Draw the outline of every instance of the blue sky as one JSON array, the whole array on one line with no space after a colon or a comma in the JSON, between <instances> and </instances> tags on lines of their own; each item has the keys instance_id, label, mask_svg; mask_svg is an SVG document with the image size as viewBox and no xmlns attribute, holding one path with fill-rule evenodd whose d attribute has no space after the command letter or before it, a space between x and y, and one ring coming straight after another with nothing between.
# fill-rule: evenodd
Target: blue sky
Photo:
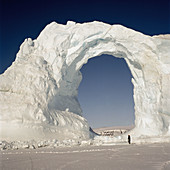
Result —
<instances>
[{"instance_id":1,"label":"blue sky","mask_svg":"<svg viewBox=\"0 0 170 170\"><path fill-rule=\"evenodd\" d=\"M118 126L123 125L125 126L134 124L134 113L133 90L133 86L131 82L132 76L128 67L124 59L120 59L109 55L103 55L90 59L87 64L84 65L81 70L83 77L82 81L79 87L79 95L78 97L83 110L83 114L84 116L92 127L97 127Z\"/></svg>"},{"instance_id":2,"label":"blue sky","mask_svg":"<svg viewBox=\"0 0 170 170\"><path fill-rule=\"evenodd\" d=\"M101 21L111 24L121 24L125 26L149 35L170 33L170 0L143 0L139 1L135 0L96 0L68 1L64 0L60 1L56 0L10 0L1 0L0 5L0 74L4 72L13 62L21 44L25 38L32 37L30 38L35 39L46 25L53 21L64 24L69 20L72 20L80 23L94 21L94 20ZM79 88L79 97L85 116L89 121L92 127L116 125L129 124L133 122L134 117L132 93L133 87L130 81L131 75L124 60L118 60L113 57L106 56L102 57L99 57L89 60L88 64L84 65L82 69L83 76L84 78ZM121 82L117 86L115 82ZM102 109L106 110L104 114ZM125 109L124 113L121 109ZM114 63L117 63L115 67ZM100 83L98 79L98 78L100 78ZM97 98L96 96L100 94Z\"/></svg>"}]
</instances>

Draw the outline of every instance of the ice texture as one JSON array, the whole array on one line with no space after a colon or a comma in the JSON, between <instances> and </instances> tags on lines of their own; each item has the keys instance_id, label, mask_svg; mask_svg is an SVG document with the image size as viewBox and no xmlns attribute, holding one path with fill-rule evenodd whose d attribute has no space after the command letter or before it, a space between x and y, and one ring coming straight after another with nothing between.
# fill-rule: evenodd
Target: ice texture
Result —
<instances>
[{"instance_id":1,"label":"ice texture","mask_svg":"<svg viewBox=\"0 0 170 170\"><path fill-rule=\"evenodd\" d=\"M132 81L134 86L135 120L135 127L131 133L134 137L149 136L170 136L170 35L149 36L125 27L121 25L111 25L96 21L82 24L69 21L64 25L53 22L46 26L37 39L33 40L30 38L26 39L21 45L15 60L12 64L0 77L0 136L1 140L15 141L30 140L37 140L57 139L61 140L72 139L88 139L92 137L87 121L82 115L82 110L77 98L79 85L82 79L82 75L80 71L81 67L88 62L89 59L104 54L108 54L120 58L124 58L133 76Z\"/></svg>"}]
</instances>

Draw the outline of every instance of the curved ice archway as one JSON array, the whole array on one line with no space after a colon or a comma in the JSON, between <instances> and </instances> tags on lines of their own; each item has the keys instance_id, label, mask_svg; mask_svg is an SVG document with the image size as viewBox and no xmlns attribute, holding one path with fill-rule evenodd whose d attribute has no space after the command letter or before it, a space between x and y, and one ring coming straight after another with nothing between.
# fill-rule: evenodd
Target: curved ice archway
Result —
<instances>
[{"instance_id":1,"label":"curved ice archway","mask_svg":"<svg viewBox=\"0 0 170 170\"><path fill-rule=\"evenodd\" d=\"M58 24L54 22L46 26L39 36L36 40L26 39L20 48L15 61L11 67L0 77L2 80L0 84L2 107L0 107L1 115L1 126L3 138L16 139L21 137L18 133L11 136L11 129L16 129L24 133L22 129L27 130L26 139L38 138L52 138L56 135L59 139L62 132L63 138L77 137L82 136L87 138L89 128L85 119L81 117L81 108L77 99L77 90L82 78L80 71L81 68L90 58L106 54L112 55L116 57L125 59L133 76L132 82L134 86L135 120L135 128L132 133L134 136L147 135L151 136L158 135L170 135L170 92L169 88L170 84L170 51L169 49L170 41L168 36L163 36L151 37L119 25L111 25L96 21L91 23L77 24L73 22L69 22L65 25ZM8 96L10 106L9 108L5 102ZM31 134L32 128L35 135Z\"/></svg>"}]
</instances>

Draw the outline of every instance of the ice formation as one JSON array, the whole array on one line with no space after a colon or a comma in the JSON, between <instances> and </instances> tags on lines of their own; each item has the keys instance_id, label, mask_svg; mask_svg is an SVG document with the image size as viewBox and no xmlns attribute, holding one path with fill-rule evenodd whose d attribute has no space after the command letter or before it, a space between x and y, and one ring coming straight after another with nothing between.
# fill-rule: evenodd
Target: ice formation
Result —
<instances>
[{"instance_id":1,"label":"ice formation","mask_svg":"<svg viewBox=\"0 0 170 170\"><path fill-rule=\"evenodd\" d=\"M119 58L124 58L133 76L132 82L134 86L135 118L135 127L131 134L140 137L141 135L154 136L170 136L170 35L155 36L151 37L120 25L111 25L97 21L81 24L70 21L65 25L60 24L53 22L46 26L37 39L33 40L30 38L26 39L22 44L14 62L0 77L0 128L1 132L0 136L1 140L19 140L64 139L86 139L90 138L89 126L86 120L82 116L82 111L77 98L78 88L82 78L80 70L83 65L88 62L90 58L106 54L112 55Z\"/></svg>"}]
</instances>

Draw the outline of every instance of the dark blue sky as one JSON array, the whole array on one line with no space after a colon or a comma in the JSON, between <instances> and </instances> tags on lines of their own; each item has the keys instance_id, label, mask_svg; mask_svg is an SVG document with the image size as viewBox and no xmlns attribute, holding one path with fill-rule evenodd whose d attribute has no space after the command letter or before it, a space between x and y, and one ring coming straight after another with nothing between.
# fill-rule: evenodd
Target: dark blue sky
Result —
<instances>
[{"instance_id":1,"label":"dark blue sky","mask_svg":"<svg viewBox=\"0 0 170 170\"><path fill-rule=\"evenodd\" d=\"M41 0L0 0L0 69L0 74L4 72L6 68L10 66L14 60L17 52L18 52L20 44L25 40L23 39L30 37L34 40L46 25L53 21L64 24L69 20L71 20L82 23L96 20L105 22L111 24L121 24L125 26L144 33L150 35L170 33L170 0L143 0L139 1L135 0L116 0L118 1L113 0L107 1L109 0L90 0L72 1L60 0L62 1L54 0L49 0L45 1ZM108 65L107 59L102 60L103 56L101 59L96 58L89 62L86 66L88 71L82 67L82 71L85 78L87 74L92 74L90 70L95 70L102 61L102 65ZM83 88L83 81L80 87L80 95L85 93L81 91ZM91 110L88 114L92 114L96 115L95 111ZM122 61L116 64L118 65L122 65ZM107 72L104 77L109 77ZM97 89L96 84L93 90ZM92 64L94 67L87 66ZM84 86L89 86L86 83ZM87 104L82 103L82 106ZM98 74L96 72L95 78ZM89 96L87 100L90 100ZM88 89L84 90L87 91Z\"/></svg>"}]
</instances>

